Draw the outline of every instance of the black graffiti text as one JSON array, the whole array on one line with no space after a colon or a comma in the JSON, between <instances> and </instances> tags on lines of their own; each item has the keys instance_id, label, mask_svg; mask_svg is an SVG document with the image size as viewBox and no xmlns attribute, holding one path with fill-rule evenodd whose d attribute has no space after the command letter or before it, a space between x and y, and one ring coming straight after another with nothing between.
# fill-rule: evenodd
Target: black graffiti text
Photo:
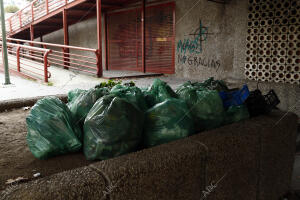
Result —
<instances>
[{"instance_id":1,"label":"black graffiti text","mask_svg":"<svg viewBox=\"0 0 300 200\"><path fill-rule=\"evenodd\" d=\"M209 59L204 57L196 56L189 56L178 54L178 63L181 64L188 64L189 66L193 66L197 67L202 66L209 68L213 68L217 70L215 71L218 71L221 65L220 60Z\"/></svg>"}]
</instances>

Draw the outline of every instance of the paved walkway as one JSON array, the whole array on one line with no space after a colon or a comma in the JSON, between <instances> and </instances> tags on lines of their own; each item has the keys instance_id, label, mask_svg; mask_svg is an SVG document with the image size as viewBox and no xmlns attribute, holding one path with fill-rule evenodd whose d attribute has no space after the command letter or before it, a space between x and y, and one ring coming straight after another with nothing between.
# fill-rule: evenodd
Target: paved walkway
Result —
<instances>
[{"instance_id":1,"label":"paved walkway","mask_svg":"<svg viewBox=\"0 0 300 200\"><path fill-rule=\"evenodd\" d=\"M67 94L70 90L78 88L83 89L89 89L102 82L108 79L98 78L92 75L80 74L71 70L67 70L53 66L53 65L47 69L50 73L49 83L43 83L43 64L38 62L22 58L20 63L25 63L21 66L21 70L24 74L30 73L26 70L34 71L30 75L36 74L36 81L15 75L11 74L11 82L13 85L4 86L4 72L0 70L0 101L4 100L28 98L32 97L52 95ZM155 77L159 74L151 73L146 73L130 71L103 71L104 77L127 77L127 79L121 79L124 82L134 81L138 87L146 87L150 85L156 77L168 83L171 87L176 88L188 79L175 77L174 75ZM9 65L10 69L17 70L16 63L16 57L12 55L9 55ZM137 78L137 77L142 75L147 77L140 78L142 77ZM0 56L0 63L2 63L2 59Z\"/></svg>"},{"instance_id":2,"label":"paved walkway","mask_svg":"<svg viewBox=\"0 0 300 200\"><path fill-rule=\"evenodd\" d=\"M13 76L9 77L11 78L11 83L14 85L3 85L4 81L4 74L0 72L0 84L1 82L0 89L0 101L3 100L16 99L32 97L39 96L62 94L66 93L66 90L63 88L53 87L40 84L31 80L27 80L19 77Z\"/></svg>"},{"instance_id":3,"label":"paved walkway","mask_svg":"<svg viewBox=\"0 0 300 200\"><path fill-rule=\"evenodd\" d=\"M39 82L27 79L12 75L10 76L12 85L3 85L4 81L4 74L0 72L0 101L12 99L30 98L31 97L52 95L65 94L72 89L80 88L81 89L88 89L93 87L99 83L103 81L107 81L106 79L96 78L91 76L80 74L75 74L74 72L54 67L50 67L48 71L51 71L52 76L49 80L51 84L46 84L42 82ZM165 81L173 88L177 88L179 85L188 80L189 79L178 78L174 76L164 76L160 77L153 77L141 78L127 79L122 81L125 82L134 81L138 87L146 87L150 85L155 78L159 78L164 81Z\"/></svg>"}]
</instances>

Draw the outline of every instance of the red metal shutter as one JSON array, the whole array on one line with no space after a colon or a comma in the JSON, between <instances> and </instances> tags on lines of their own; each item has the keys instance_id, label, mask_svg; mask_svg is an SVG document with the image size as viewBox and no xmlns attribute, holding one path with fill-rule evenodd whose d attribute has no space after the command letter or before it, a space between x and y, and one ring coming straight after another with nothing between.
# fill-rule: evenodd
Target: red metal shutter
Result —
<instances>
[{"instance_id":1,"label":"red metal shutter","mask_svg":"<svg viewBox=\"0 0 300 200\"><path fill-rule=\"evenodd\" d=\"M108 70L126 70L143 71L142 66L142 49L141 14L141 9L139 8L114 13L110 13L107 15L108 51ZM146 72L169 73L174 73L175 57L175 32L174 15L175 3L168 3L146 7L145 34L145 43L146 53L145 57L146 67Z\"/></svg>"},{"instance_id":2,"label":"red metal shutter","mask_svg":"<svg viewBox=\"0 0 300 200\"><path fill-rule=\"evenodd\" d=\"M142 71L141 60L141 48L139 48L139 44L141 40L141 31L139 23L141 22L137 22L138 15L140 17L140 10L135 9L131 10L124 11L117 13L112 13L107 15L108 29L108 69L123 70L127 70Z\"/></svg>"},{"instance_id":3,"label":"red metal shutter","mask_svg":"<svg viewBox=\"0 0 300 200\"><path fill-rule=\"evenodd\" d=\"M168 4L160 5L148 7L146 10L146 36L146 71L149 72L170 73L174 73L174 51L175 43L174 16L174 11L175 7L173 2Z\"/></svg>"}]
</instances>

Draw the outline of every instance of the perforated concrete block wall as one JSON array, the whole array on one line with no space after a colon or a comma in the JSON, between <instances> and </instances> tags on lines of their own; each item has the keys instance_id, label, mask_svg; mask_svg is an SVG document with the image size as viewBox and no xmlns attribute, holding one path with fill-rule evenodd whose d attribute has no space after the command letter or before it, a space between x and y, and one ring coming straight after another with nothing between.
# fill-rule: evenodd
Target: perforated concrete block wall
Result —
<instances>
[{"instance_id":1,"label":"perforated concrete block wall","mask_svg":"<svg viewBox=\"0 0 300 200\"><path fill-rule=\"evenodd\" d=\"M246 57L245 70L245 77L251 80L296 84L300 84L300 0L249 0L248 28Z\"/></svg>"}]
</instances>

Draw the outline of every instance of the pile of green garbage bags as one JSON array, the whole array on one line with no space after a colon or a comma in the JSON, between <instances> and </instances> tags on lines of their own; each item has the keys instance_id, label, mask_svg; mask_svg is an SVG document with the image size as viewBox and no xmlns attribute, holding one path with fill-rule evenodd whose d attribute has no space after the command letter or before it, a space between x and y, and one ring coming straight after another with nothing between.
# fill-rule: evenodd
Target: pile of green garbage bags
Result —
<instances>
[{"instance_id":1,"label":"pile of green garbage bags","mask_svg":"<svg viewBox=\"0 0 300 200\"><path fill-rule=\"evenodd\" d=\"M142 90L133 83L127 84L110 82L100 84L89 90L76 89L69 92L67 105L55 97L48 97L38 101L31 111L27 118L27 142L30 150L36 158L43 159L72 152L82 151L88 160L103 160L122 155L187 137L196 133L240 121L249 118L248 108L243 105L224 108L219 92L229 90L224 82L212 79L199 83L186 82L175 91L165 82L156 78L151 86Z\"/></svg>"}]
</instances>

